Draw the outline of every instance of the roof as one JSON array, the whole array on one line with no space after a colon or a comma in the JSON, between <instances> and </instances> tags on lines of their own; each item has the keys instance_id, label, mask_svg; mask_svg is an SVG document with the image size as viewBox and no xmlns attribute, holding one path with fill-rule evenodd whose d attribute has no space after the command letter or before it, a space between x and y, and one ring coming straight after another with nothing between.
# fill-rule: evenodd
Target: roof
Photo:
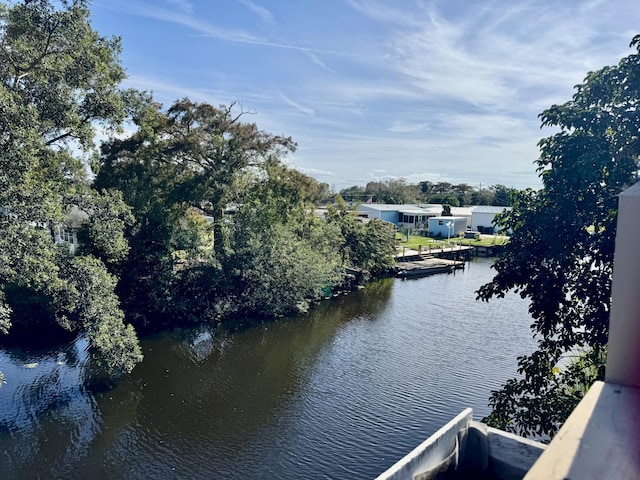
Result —
<instances>
[{"instance_id":1,"label":"roof","mask_svg":"<svg viewBox=\"0 0 640 480\"><path fill-rule=\"evenodd\" d=\"M414 214L434 214L438 215L442 213L443 205L437 204L388 204L366 203L359 206L360 210L386 212L393 211ZM506 210L510 210L512 207L496 206L483 206L450 207L454 215L470 216L474 213L499 214Z\"/></svg>"},{"instance_id":2,"label":"roof","mask_svg":"<svg viewBox=\"0 0 640 480\"><path fill-rule=\"evenodd\" d=\"M405 205L389 204L375 204L361 204L359 209L363 209L375 211L400 211L401 208L405 207Z\"/></svg>"},{"instance_id":3,"label":"roof","mask_svg":"<svg viewBox=\"0 0 640 480\"><path fill-rule=\"evenodd\" d=\"M418 215L425 215L432 214L430 215L436 214L436 213L423 209L416 207L409 206L402 208L398 209L399 212L407 214Z\"/></svg>"},{"instance_id":4,"label":"roof","mask_svg":"<svg viewBox=\"0 0 640 480\"><path fill-rule=\"evenodd\" d=\"M463 216L468 217L472 216L473 212L474 212L476 207L471 206L469 207L451 207L451 213L456 216Z\"/></svg>"},{"instance_id":5,"label":"roof","mask_svg":"<svg viewBox=\"0 0 640 480\"><path fill-rule=\"evenodd\" d=\"M475 206L477 207L472 207L474 208L473 213L499 214L506 210L511 210L512 208L513 207L497 206Z\"/></svg>"},{"instance_id":6,"label":"roof","mask_svg":"<svg viewBox=\"0 0 640 480\"><path fill-rule=\"evenodd\" d=\"M435 216L437 217L432 217L428 220L455 220L467 220L467 218L466 217L454 216Z\"/></svg>"}]
</instances>

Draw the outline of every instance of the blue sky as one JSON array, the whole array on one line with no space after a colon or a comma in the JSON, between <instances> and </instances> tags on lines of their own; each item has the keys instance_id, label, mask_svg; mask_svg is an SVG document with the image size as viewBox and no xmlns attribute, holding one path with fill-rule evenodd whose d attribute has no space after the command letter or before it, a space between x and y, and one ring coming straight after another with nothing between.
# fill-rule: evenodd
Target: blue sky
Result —
<instances>
[{"instance_id":1,"label":"blue sky","mask_svg":"<svg viewBox=\"0 0 640 480\"><path fill-rule=\"evenodd\" d=\"M640 30L640 2L629 0L494 0L148 0L93 0L93 26L103 35L121 35L124 49L121 58L129 77L124 85L150 91L167 107L176 99L184 97L217 105L235 102L255 114L244 117L270 133L292 136L298 143L298 150L286 160L293 166L337 189L373 180L403 178L412 184L424 180L481 185L501 184L517 188L541 186L533 164L538 155L537 142L552 131L540 129L538 114L550 105L569 100L575 86L588 72L614 63L632 52L628 43Z\"/></svg>"}]
</instances>

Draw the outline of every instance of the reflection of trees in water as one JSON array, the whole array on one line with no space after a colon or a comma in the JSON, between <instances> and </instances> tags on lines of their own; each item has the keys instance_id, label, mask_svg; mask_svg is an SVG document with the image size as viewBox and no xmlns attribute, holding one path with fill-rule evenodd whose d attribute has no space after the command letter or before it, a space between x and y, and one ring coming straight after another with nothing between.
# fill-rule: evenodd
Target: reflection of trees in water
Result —
<instances>
[{"instance_id":1,"label":"reflection of trees in water","mask_svg":"<svg viewBox=\"0 0 640 480\"><path fill-rule=\"evenodd\" d=\"M286 404L299 401L300 386L309 379L320 352L333 340L340 326L352 319L366 317L373 318L384 309L391 293L391 281L382 281L358 292L315 305L308 314L251 327L239 332L229 333L219 328L202 326L195 329L178 331L171 335L159 335L143 341L145 359L123 383L110 394L116 404L122 401L129 389L138 388L141 395L136 422L139 434L148 436L129 448L129 457L149 457L144 450L161 440L179 452L182 464L194 466L203 461L196 452L207 452L229 465L251 452L251 438L258 438L276 428L285 428L286 422L281 416ZM158 474L163 473L163 460L154 465ZM101 408L107 397L99 399ZM129 428L123 435L133 435ZM192 447L197 438L198 450Z\"/></svg>"},{"instance_id":2,"label":"reflection of trees in water","mask_svg":"<svg viewBox=\"0 0 640 480\"><path fill-rule=\"evenodd\" d=\"M16 384L2 388L0 399L10 392L20 400L6 400L0 411L0 422L8 428L8 418L23 410L21 423L11 424L12 435L0 434L0 449L11 457L10 470L30 476L72 475L77 471L89 476L115 476L176 475L171 469L178 464L185 471L194 472L211 465L211 456L228 467L252 451L251 439L288 426L281 416L287 404L300 401L299 390L312 374L321 352L334 338L341 326L356 318L376 319L385 309L392 290L392 280L382 280L356 292L317 304L305 315L262 324L231 334L218 327L205 326L152 336L142 341L146 359L112 389L90 393L80 386L87 369L86 341L80 341L36 358L18 350L4 353L12 367L4 370ZM33 379L13 375L15 371L34 361L38 362Z\"/></svg>"},{"instance_id":3,"label":"reflection of trees in water","mask_svg":"<svg viewBox=\"0 0 640 480\"><path fill-rule=\"evenodd\" d=\"M88 453L100 424L99 414L95 411L92 399L83 386L87 356L86 351L87 341L80 337L63 347L44 351L32 352L16 349L1 351L0 358L8 380L0 392L0 451L5 452L0 467L3 478L49 477L51 465L58 463L66 465Z\"/></svg>"},{"instance_id":4,"label":"reflection of trees in water","mask_svg":"<svg viewBox=\"0 0 640 480\"><path fill-rule=\"evenodd\" d=\"M385 310L392 293L394 280L391 278L386 278L371 283L364 288L346 295L335 298L329 301L322 302L314 307L307 315L312 318L317 316L325 319L329 316L334 321L338 321L343 322L351 320L356 317L362 318L363 317L374 319Z\"/></svg>"}]
</instances>

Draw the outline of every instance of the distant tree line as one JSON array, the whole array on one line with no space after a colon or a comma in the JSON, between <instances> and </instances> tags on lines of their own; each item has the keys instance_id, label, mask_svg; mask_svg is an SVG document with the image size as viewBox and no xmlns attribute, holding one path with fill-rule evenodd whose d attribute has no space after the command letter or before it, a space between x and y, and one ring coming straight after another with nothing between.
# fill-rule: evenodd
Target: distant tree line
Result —
<instances>
[{"instance_id":1,"label":"distant tree line","mask_svg":"<svg viewBox=\"0 0 640 480\"><path fill-rule=\"evenodd\" d=\"M484 205L511 206L513 195L519 191L499 184L486 187L475 187L466 183L454 184L447 182L437 182L423 181L416 184L408 184L402 179L393 179L389 180L370 181L364 187L356 185L343 189L339 192L340 196L347 201L365 203L369 201L376 203L399 204L425 203L446 204L453 206Z\"/></svg>"}]
</instances>

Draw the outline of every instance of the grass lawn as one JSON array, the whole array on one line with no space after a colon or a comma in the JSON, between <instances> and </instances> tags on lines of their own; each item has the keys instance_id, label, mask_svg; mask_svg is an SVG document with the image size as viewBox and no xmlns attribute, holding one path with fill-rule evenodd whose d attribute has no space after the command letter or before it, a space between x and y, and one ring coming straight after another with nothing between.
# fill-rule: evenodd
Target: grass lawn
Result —
<instances>
[{"instance_id":1,"label":"grass lawn","mask_svg":"<svg viewBox=\"0 0 640 480\"><path fill-rule=\"evenodd\" d=\"M398 246L402 247L411 248L417 250L419 246L426 248L439 248L444 245L447 246L447 239L441 240L428 237L410 235L407 242L407 236L398 232L396 236L398 242ZM457 245L482 246L502 245L508 243L508 237L499 235L481 235L479 240L471 239L464 239L460 237L455 237L450 239L451 243Z\"/></svg>"},{"instance_id":2,"label":"grass lawn","mask_svg":"<svg viewBox=\"0 0 640 480\"><path fill-rule=\"evenodd\" d=\"M481 235L479 240L471 239L456 239L456 244L465 245L478 246L482 246L503 245L508 243L509 237L500 235Z\"/></svg>"},{"instance_id":3,"label":"grass lawn","mask_svg":"<svg viewBox=\"0 0 640 480\"><path fill-rule=\"evenodd\" d=\"M395 235L398 241L397 244L402 247L411 248L417 250L419 245L425 248L429 247L434 248L438 248L447 243L446 241L439 240L428 237L411 235L410 234L408 242L407 240L407 236L399 232Z\"/></svg>"}]
</instances>

